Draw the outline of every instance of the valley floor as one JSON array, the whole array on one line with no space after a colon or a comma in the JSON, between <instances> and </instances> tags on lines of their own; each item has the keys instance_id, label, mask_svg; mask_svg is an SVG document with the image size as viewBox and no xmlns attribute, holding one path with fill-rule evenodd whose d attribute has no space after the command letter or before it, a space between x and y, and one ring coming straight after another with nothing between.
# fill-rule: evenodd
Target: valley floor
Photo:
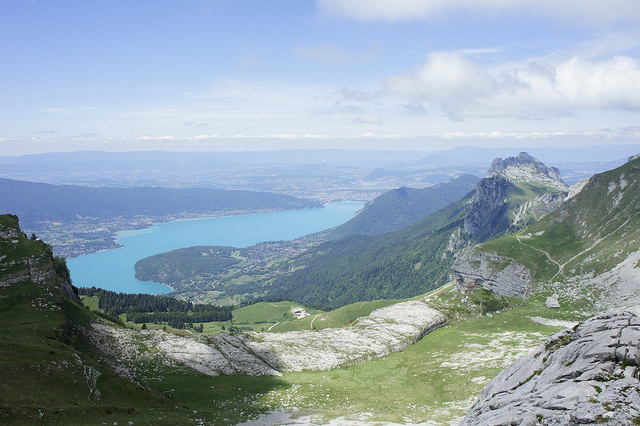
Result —
<instances>
[{"instance_id":1,"label":"valley floor","mask_svg":"<svg viewBox=\"0 0 640 426\"><path fill-rule=\"evenodd\" d=\"M261 376L239 375L209 377L175 369L158 367L156 374L137 377L144 385L167 395L174 401L200 412L205 420L216 419L214 424L274 425L278 424L349 425L382 425L405 424L445 425L458 424L486 383L506 367L538 346L552 333L566 327L568 319L584 319L581 311L569 306L554 310L544 307L544 297L538 297L511 309L450 324L434 331L401 352L346 367L320 371L284 371L281 376ZM463 297L449 285L419 299L430 303L457 306Z\"/></svg>"}]
</instances>

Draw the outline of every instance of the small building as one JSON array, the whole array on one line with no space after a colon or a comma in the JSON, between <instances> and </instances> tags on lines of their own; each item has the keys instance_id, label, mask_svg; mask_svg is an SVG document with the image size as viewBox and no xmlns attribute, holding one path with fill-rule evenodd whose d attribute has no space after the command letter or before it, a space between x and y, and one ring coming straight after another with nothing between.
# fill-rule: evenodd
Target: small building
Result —
<instances>
[{"instance_id":1,"label":"small building","mask_svg":"<svg viewBox=\"0 0 640 426\"><path fill-rule=\"evenodd\" d=\"M306 310L300 307L293 307L291 310L291 311L296 318L296 319L300 319L310 315Z\"/></svg>"}]
</instances>

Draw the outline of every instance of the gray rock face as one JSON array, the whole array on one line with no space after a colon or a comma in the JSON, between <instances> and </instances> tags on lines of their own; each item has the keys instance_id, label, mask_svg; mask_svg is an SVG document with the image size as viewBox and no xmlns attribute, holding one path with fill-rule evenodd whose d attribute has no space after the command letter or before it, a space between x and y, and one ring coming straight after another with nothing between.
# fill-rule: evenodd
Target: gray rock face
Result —
<instances>
[{"instance_id":1,"label":"gray rock face","mask_svg":"<svg viewBox=\"0 0 640 426\"><path fill-rule=\"evenodd\" d=\"M460 425L569 425L588 424L629 425L640 416L640 383L638 369L640 362L640 317L629 312L600 314L574 327L554 334L543 345L527 356L517 361L488 383Z\"/></svg>"},{"instance_id":2,"label":"gray rock face","mask_svg":"<svg viewBox=\"0 0 640 426\"><path fill-rule=\"evenodd\" d=\"M559 193L546 193L528 201L521 205L518 211L514 211L514 217L511 222L514 225L526 224L525 223L527 219L534 218L537 220L552 211L556 209L566 200L569 193L565 192Z\"/></svg>"},{"instance_id":3,"label":"gray rock face","mask_svg":"<svg viewBox=\"0 0 640 426\"><path fill-rule=\"evenodd\" d=\"M44 288L50 285L58 286L66 297L78 303L80 299L68 276L62 276L56 269L53 255L50 249L45 249L39 255L29 254L22 257L18 256L0 255L0 287L6 287L30 281L39 284ZM21 242L28 237L20 230L18 217L13 215L6 215L10 220L6 226L0 227L0 244L4 247L5 253L12 253ZM41 241L33 241L29 240L29 244L47 246Z\"/></svg>"},{"instance_id":4,"label":"gray rock face","mask_svg":"<svg viewBox=\"0 0 640 426\"><path fill-rule=\"evenodd\" d=\"M475 197L472 205L465 217L464 228L466 233L473 236L478 241L484 241L490 238L495 234L506 230L509 226L525 220L533 214L536 219L553 210L564 201L569 188L561 179L558 169L546 166L538 160L523 152L516 157L510 157L505 159L497 158L493 161L486 177L477 184ZM521 205L519 211L510 212L506 211L506 201L509 195L509 191L517 182L539 183L564 192L557 194L544 194Z\"/></svg>"},{"instance_id":5,"label":"gray rock face","mask_svg":"<svg viewBox=\"0 0 640 426\"><path fill-rule=\"evenodd\" d=\"M487 174L487 178L497 174L501 174L513 181L537 181L566 191L569 187L562 181L559 170L554 167L547 167L541 162L525 152L520 152L517 157L509 157L504 159L496 158L493 162Z\"/></svg>"},{"instance_id":6,"label":"gray rock face","mask_svg":"<svg viewBox=\"0 0 640 426\"><path fill-rule=\"evenodd\" d=\"M463 228L467 234L474 235L487 227L494 228L490 222L492 217L499 216L504 207L508 190L514 185L501 176L497 175L492 177L483 179L477 184L475 197L472 205L465 217Z\"/></svg>"},{"instance_id":7,"label":"gray rock face","mask_svg":"<svg viewBox=\"0 0 640 426\"><path fill-rule=\"evenodd\" d=\"M422 302L414 300L399 303L375 310L369 315L358 319L351 324L342 328L286 332L282 333L254 333L249 336L257 342L253 345L265 352L275 353L279 360L281 371L327 370L348 366L364 361L388 355L400 351L419 340L425 335L442 326L447 322L446 316Z\"/></svg>"},{"instance_id":8,"label":"gray rock face","mask_svg":"<svg viewBox=\"0 0 640 426\"><path fill-rule=\"evenodd\" d=\"M280 375L282 371L327 370L351 365L397 352L414 343L430 332L444 325L447 321L446 316L419 301L406 301L375 310L368 316L361 317L348 326L342 328L274 333L256 333L232 335L221 333L211 336L183 337L157 330L136 331L118 328L105 324L93 324L91 329L82 330L86 337L104 353L118 359L121 364L114 369L121 371L125 377L134 377L140 364L162 365L173 368L190 368L210 376L235 374L260 375Z\"/></svg>"},{"instance_id":9,"label":"gray rock face","mask_svg":"<svg viewBox=\"0 0 640 426\"><path fill-rule=\"evenodd\" d=\"M526 295L527 287L531 280L531 273L527 268L507 257L485 253L471 248L464 251L456 258L452 267L451 278L455 283L458 290L464 292L470 292L479 287L503 296L523 297Z\"/></svg>"}]
</instances>

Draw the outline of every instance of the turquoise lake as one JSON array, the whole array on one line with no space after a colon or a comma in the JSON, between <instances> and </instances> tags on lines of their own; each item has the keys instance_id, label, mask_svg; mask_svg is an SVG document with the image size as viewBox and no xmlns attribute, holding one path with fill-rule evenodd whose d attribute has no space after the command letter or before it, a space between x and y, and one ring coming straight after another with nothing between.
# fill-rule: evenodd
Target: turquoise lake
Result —
<instances>
[{"instance_id":1,"label":"turquoise lake","mask_svg":"<svg viewBox=\"0 0 640 426\"><path fill-rule=\"evenodd\" d=\"M361 202L342 202L328 204L322 209L307 209L245 215L241 215L179 221L158 224L142 230L119 232L116 240L123 248L91 254L67 260L73 283L76 287L89 287L93 286L117 292L157 294L171 292L170 288L162 284L136 280L134 266L138 260L156 254L180 248L203 245L218 245L222 246L245 247L264 241L287 241L339 225L347 221L365 205Z\"/></svg>"}]
</instances>

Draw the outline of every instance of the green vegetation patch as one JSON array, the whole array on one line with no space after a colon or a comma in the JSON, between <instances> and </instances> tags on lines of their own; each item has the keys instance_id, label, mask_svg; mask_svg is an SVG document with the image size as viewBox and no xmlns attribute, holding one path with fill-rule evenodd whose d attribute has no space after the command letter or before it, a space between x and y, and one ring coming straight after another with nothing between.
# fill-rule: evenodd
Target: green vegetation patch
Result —
<instances>
[{"instance_id":1,"label":"green vegetation patch","mask_svg":"<svg viewBox=\"0 0 640 426\"><path fill-rule=\"evenodd\" d=\"M403 351L378 359L335 370L284 374L282 387L277 387L258 398L259 404L272 409L298 409L300 415L313 413L327 419L341 417L346 419L373 422L418 423L431 421L449 423L463 416L485 384L512 362L529 352L558 328L537 324L529 319L528 315L538 312L538 307L524 306L495 315L471 319L438 329Z\"/></svg>"},{"instance_id":2,"label":"green vegetation patch","mask_svg":"<svg viewBox=\"0 0 640 426\"><path fill-rule=\"evenodd\" d=\"M134 294L118 293L93 287L80 289L82 295L98 299L98 307L103 315L108 315L108 320L114 320L110 317L118 317L124 314L127 321L138 323L151 323L160 324L164 323L175 328L183 328L188 324L218 321L227 321L231 319L232 306L219 306L208 304L196 304L175 298L143 294Z\"/></svg>"},{"instance_id":3,"label":"green vegetation patch","mask_svg":"<svg viewBox=\"0 0 640 426\"><path fill-rule=\"evenodd\" d=\"M194 246L196 247L183 248L151 256L140 260L135 264L136 278L145 281L152 281L173 284L184 280L202 278L206 276L216 276L241 262L236 249L232 247L214 246Z\"/></svg>"},{"instance_id":4,"label":"green vegetation patch","mask_svg":"<svg viewBox=\"0 0 640 426\"><path fill-rule=\"evenodd\" d=\"M301 306L297 302L286 301L270 302L260 302L233 310L233 319L236 324L265 323L273 323L295 319L290 309Z\"/></svg>"}]
</instances>

